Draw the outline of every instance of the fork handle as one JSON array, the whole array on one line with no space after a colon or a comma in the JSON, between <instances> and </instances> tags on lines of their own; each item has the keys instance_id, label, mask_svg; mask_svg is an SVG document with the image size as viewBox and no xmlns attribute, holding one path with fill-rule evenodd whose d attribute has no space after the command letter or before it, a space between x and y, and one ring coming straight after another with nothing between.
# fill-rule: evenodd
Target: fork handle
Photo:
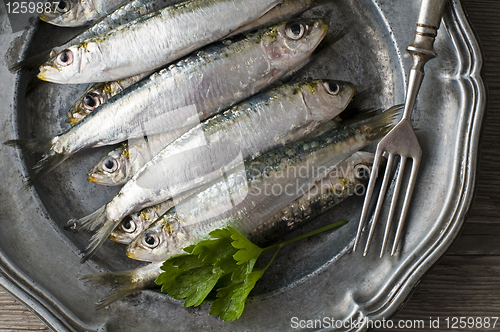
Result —
<instances>
[{"instance_id":1,"label":"fork handle","mask_svg":"<svg viewBox=\"0 0 500 332\"><path fill-rule=\"evenodd\" d=\"M413 43L408 46L407 50L412 56L413 60L413 64L410 70L408 90L407 91L403 118L409 120L424 76L424 66L427 61L437 56L433 46L440 24L446 0L422 0L419 16L417 22L415 37Z\"/></svg>"}]
</instances>

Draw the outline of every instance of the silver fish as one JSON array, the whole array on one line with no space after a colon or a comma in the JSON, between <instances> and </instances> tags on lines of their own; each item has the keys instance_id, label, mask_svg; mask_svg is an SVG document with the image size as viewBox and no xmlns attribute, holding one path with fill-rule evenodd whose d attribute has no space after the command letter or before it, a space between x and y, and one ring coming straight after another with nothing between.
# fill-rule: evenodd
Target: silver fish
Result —
<instances>
[{"instance_id":1,"label":"silver fish","mask_svg":"<svg viewBox=\"0 0 500 332\"><path fill-rule=\"evenodd\" d=\"M12 66L9 70L30 69L36 69L52 57L63 51L70 46L98 36L104 35L111 30L128 23L142 16L147 14L175 4L183 0L134 0L123 5L116 9L110 14L89 28L62 45L53 48L40 54L20 61Z\"/></svg>"},{"instance_id":2,"label":"silver fish","mask_svg":"<svg viewBox=\"0 0 500 332\"><path fill-rule=\"evenodd\" d=\"M134 139L122 144L110 152L93 166L87 174L88 181L97 184L110 186L123 185L135 175L137 171L141 168L158 153L170 142L169 138L170 134L157 134L147 138L147 140L141 139ZM311 137L317 136L336 129L341 124L341 119L337 117L332 120L322 125L317 129L311 133ZM172 135L177 137L181 136L181 133Z\"/></svg>"},{"instance_id":3,"label":"silver fish","mask_svg":"<svg viewBox=\"0 0 500 332\"><path fill-rule=\"evenodd\" d=\"M84 261L92 255L126 215L143 208L164 201L216 179L224 169L230 169L242 164L243 160L304 137L325 122L338 115L347 105L353 96L355 89L351 83L318 80L284 85L256 96L247 101L211 118L192 129L166 147L140 170L134 177L125 184L117 195L107 204L92 214L77 221L69 221L79 229L93 229L100 227L93 237L85 252Z\"/></svg>"},{"instance_id":4,"label":"silver fish","mask_svg":"<svg viewBox=\"0 0 500 332\"><path fill-rule=\"evenodd\" d=\"M183 128L187 130L201 121L250 96L305 65L313 51L319 44L326 34L328 27L321 19L300 19L261 30L233 43L218 44L204 49L144 79L116 95L66 132L51 139L13 140L5 143L19 146L30 151L38 151L44 154L42 160L34 167L32 177L27 181L30 185L76 152L84 148L114 144L133 138L174 131Z\"/></svg>"},{"instance_id":5,"label":"silver fish","mask_svg":"<svg viewBox=\"0 0 500 332\"><path fill-rule=\"evenodd\" d=\"M97 83L91 86L76 102L67 113L69 123L74 125L80 121L98 107L107 102L110 98L124 90L126 88L136 83L151 73L144 73L124 79L115 81Z\"/></svg>"},{"instance_id":6,"label":"silver fish","mask_svg":"<svg viewBox=\"0 0 500 332\"><path fill-rule=\"evenodd\" d=\"M120 6L129 1L130 0L95 0L91 1L81 0L68 0L52 1L48 0L45 5L45 11L38 17L43 21L57 26L68 27L74 27L88 25L97 21L107 15Z\"/></svg>"},{"instance_id":7,"label":"silver fish","mask_svg":"<svg viewBox=\"0 0 500 332\"><path fill-rule=\"evenodd\" d=\"M371 118L351 125L337 132L286 146L266 154L245 165L244 169L226 173L223 178L207 189L190 197L165 214L128 245L127 256L134 259L155 262L163 261L173 255L181 254L184 248L208 237L211 230L232 226L246 235L271 218L283 208L302 196L314 187L317 180L324 178L340 162L368 144L384 136L394 124L396 110L390 110Z\"/></svg>"},{"instance_id":8,"label":"silver fish","mask_svg":"<svg viewBox=\"0 0 500 332\"><path fill-rule=\"evenodd\" d=\"M117 80L157 69L210 43L222 39L235 30L261 17L271 9L284 0L255 0L251 1L237 0L191 0L176 5L170 6L153 13L148 14L138 19L110 31L105 35L86 40L78 44L73 45L50 59L40 67L38 78L50 82L71 84L101 82Z\"/></svg>"}]
</instances>

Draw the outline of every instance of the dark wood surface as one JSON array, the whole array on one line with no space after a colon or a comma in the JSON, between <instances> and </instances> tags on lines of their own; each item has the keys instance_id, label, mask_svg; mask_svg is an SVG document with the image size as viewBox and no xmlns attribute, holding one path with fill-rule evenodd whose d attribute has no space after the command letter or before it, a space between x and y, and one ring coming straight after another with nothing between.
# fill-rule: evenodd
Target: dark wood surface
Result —
<instances>
[{"instance_id":1,"label":"dark wood surface","mask_svg":"<svg viewBox=\"0 0 500 332\"><path fill-rule=\"evenodd\" d=\"M423 320L426 327L407 329L413 331L500 331L500 318L495 329L477 328L454 329L446 327L446 318L459 317L500 317L500 221L498 205L500 201L500 34L500 0L462 0L465 10L482 46L484 59L483 77L488 87L488 103L481 141L475 199L463 231L446 255L428 272L404 307L392 320L396 325L398 320ZM0 331L49 331L47 327L30 312L0 289ZM429 328L429 318L440 320L439 328ZM399 331L402 329L376 329L380 331Z\"/></svg>"}]
</instances>

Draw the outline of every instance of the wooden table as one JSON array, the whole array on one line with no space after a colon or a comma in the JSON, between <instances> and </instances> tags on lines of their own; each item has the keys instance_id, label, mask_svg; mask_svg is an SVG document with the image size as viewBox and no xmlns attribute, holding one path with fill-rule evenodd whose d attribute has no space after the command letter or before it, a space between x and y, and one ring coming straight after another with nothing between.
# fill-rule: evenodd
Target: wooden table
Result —
<instances>
[{"instance_id":1,"label":"wooden table","mask_svg":"<svg viewBox=\"0 0 500 332\"><path fill-rule=\"evenodd\" d=\"M462 0L472 26L475 30L483 49L484 61L483 77L489 89L488 103L480 147L480 154L476 197L463 231L446 255L428 272L402 310L393 318L394 322L398 320L423 320L426 324L424 329L408 329L412 331L429 331L429 319L440 318L440 328L433 328L432 331L452 331L447 328L444 320L449 317L473 317L500 316L500 218L497 206L500 202L500 32L500 0ZM30 312L0 289L0 331L49 331L47 327ZM500 319L494 330L500 331ZM485 328L472 331L493 331ZM470 329L463 329L459 331L470 331Z\"/></svg>"}]
</instances>

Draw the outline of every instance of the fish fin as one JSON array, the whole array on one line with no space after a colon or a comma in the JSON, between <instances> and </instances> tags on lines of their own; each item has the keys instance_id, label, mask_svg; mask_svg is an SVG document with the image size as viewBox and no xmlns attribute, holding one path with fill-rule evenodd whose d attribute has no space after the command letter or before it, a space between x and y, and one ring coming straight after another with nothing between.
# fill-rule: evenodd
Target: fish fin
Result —
<instances>
[{"instance_id":1,"label":"fish fin","mask_svg":"<svg viewBox=\"0 0 500 332\"><path fill-rule=\"evenodd\" d=\"M112 232L119 224L120 220L116 221L117 220L106 220L102 226L99 229L92 237L89 244L83 252L83 256L81 259L81 263L85 262L93 256L102 245L107 238L109 237Z\"/></svg>"},{"instance_id":2,"label":"fish fin","mask_svg":"<svg viewBox=\"0 0 500 332\"><path fill-rule=\"evenodd\" d=\"M103 225L105 221L105 212L106 204L93 213L78 220L74 219L69 220L66 227L68 230L81 231L81 230L88 231L92 231L99 227Z\"/></svg>"},{"instance_id":3,"label":"fish fin","mask_svg":"<svg viewBox=\"0 0 500 332\"><path fill-rule=\"evenodd\" d=\"M372 106L374 101L374 96L377 96L377 90L372 87L365 89L360 91L356 91L351 101L345 110L341 113L340 117L344 120L350 119L350 118L358 116L363 113L367 114L375 110Z\"/></svg>"},{"instance_id":4,"label":"fish fin","mask_svg":"<svg viewBox=\"0 0 500 332\"><path fill-rule=\"evenodd\" d=\"M32 168L31 173L26 182L26 186L29 187L38 181L44 176L66 160L71 155L67 154L63 154L52 152L53 138L47 139L25 139L11 140L4 142L5 145L14 146L31 153L38 152L44 153L42 159Z\"/></svg>"},{"instance_id":5,"label":"fish fin","mask_svg":"<svg viewBox=\"0 0 500 332\"><path fill-rule=\"evenodd\" d=\"M43 81L42 81L36 77L32 77L29 81L26 89L25 96L26 97L30 96L41 84L42 86Z\"/></svg>"},{"instance_id":6,"label":"fish fin","mask_svg":"<svg viewBox=\"0 0 500 332\"><path fill-rule=\"evenodd\" d=\"M328 50L332 48L332 46L343 38L349 33L350 29L350 27L344 27L338 31L333 35L327 35L323 40L319 46L314 50L311 56L311 62L314 62L314 60ZM325 21L327 21L326 18Z\"/></svg>"},{"instance_id":7,"label":"fish fin","mask_svg":"<svg viewBox=\"0 0 500 332\"><path fill-rule=\"evenodd\" d=\"M51 50L49 50L42 53L28 58L20 61L9 67L9 71L13 72L21 70L28 70L28 71L32 70L37 69L46 62L50 58Z\"/></svg>"},{"instance_id":8,"label":"fish fin","mask_svg":"<svg viewBox=\"0 0 500 332\"><path fill-rule=\"evenodd\" d=\"M378 140L383 138L397 123L402 114L405 105L396 105L380 113L365 121L365 123L370 129L369 135L372 140Z\"/></svg>"},{"instance_id":9,"label":"fish fin","mask_svg":"<svg viewBox=\"0 0 500 332\"><path fill-rule=\"evenodd\" d=\"M140 278L137 277L141 269L148 268L148 265L134 270L108 273L103 273L88 275L78 278L88 284L94 286L106 286L111 287L111 291L96 304L96 309L101 309L125 297L155 285L154 279Z\"/></svg>"},{"instance_id":10,"label":"fish fin","mask_svg":"<svg viewBox=\"0 0 500 332\"><path fill-rule=\"evenodd\" d=\"M53 138L36 138L32 139L21 139L9 140L3 143L6 145L20 148L30 153L39 152L46 152L51 149L52 143Z\"/></svg>"}]
</instances>

